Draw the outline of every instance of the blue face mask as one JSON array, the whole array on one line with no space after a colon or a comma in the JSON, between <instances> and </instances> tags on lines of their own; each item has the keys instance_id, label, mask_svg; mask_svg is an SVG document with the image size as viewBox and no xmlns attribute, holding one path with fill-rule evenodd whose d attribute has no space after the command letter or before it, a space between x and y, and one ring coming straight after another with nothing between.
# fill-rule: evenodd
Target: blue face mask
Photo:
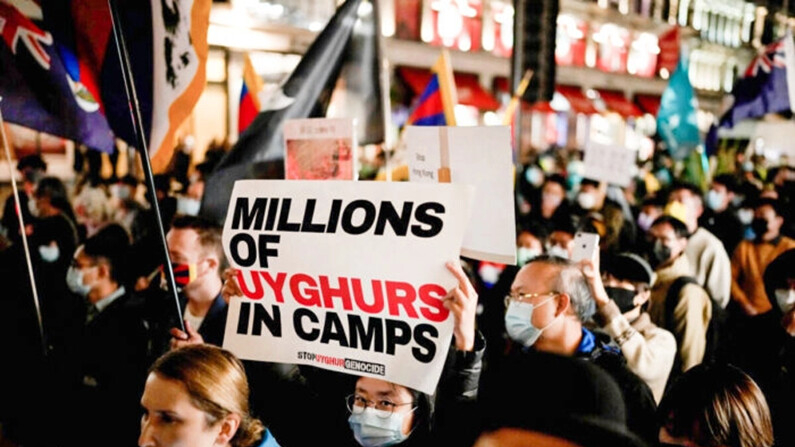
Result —
<instances>
[{"instance_id":1,"label":"blue face mask","mask_svg":"<svg viewBox=\"0 0 795 447\"><path fill-rule=\"evenodd\" d=\"M348 420L350 426L358 443L364 447L373 447L390 446L401 443L408 438L408 434L403 434L402 429L406 413L392 413L387 418L383 411L369 407L364 409L361 413L352 413Z\"/></svg>"},{"instance_id":2,"label":"blue face mask","mask_svg":"<svg viewBox=\"0 0 795 447\"><path fill-rule=\"evenodd\" d=\"M542 306L554 298L553 296L535 306L531 303L521 302L511 300L508 306L505 316L505 324L508 335L515 341L526 347L532 346L538 339L544 330L556 321L558 317L542 328L535 327L532 322L532 318L534 309Z\"/></svg>"}]
</instances>

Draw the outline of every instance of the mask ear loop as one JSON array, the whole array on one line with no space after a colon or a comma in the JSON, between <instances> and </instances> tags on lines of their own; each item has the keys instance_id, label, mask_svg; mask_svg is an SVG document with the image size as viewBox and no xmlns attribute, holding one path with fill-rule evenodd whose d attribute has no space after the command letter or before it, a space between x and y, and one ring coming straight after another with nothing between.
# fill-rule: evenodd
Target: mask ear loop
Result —
<instances>
[{"instance_id":1,"label":"mask ear loop","mask_svg":"<svg viewBox=\"0 0 795 447\"><path fill-rule=\"evenodd\" d=\"M560 313L553 318L553 320L542 328L538 330L542 332L559 320L563 313ZM537 306L534 307L533 311L555 298L557 296L561 294L559 293L558 293L545 300Z\"/></svg>"}]
</instances>

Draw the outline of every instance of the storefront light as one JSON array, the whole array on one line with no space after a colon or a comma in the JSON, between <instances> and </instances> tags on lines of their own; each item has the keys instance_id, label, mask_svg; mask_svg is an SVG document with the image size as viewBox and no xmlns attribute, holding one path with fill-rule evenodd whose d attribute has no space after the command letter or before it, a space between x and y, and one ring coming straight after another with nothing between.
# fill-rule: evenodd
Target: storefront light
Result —
<instances>
[{"instance_id":1,"label":"storefront light","mask_svg":"<svg viewBox=\"0 0 795 447\"><path fill-rule=\"evenodd\" d=\"M660 77L665 80L666 80L669 78L670 74L667 68L661 68L660 71Z\"/></svg>"}]
</instances>

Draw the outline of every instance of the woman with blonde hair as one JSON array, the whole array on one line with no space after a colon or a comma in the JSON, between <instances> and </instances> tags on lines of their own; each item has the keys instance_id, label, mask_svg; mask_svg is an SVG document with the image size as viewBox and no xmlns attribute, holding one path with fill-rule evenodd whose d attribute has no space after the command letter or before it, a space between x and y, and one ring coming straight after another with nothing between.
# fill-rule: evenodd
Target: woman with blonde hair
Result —
<instances>
[{"instance_id":1,"label":"woman with blonde hair","mask_svg":"<svg viewBox=\"0 0 795 447\"><path fill-rule=\"evenodd\" d=\"M150 369L141 401L143 413L141 421L141 432L138 443L142 447L175 447L180 446L203 447L217 446L222 447L279 447L277 443L259 420L252 417L249 412L249 386L242 363L230 352L211 345L192 345L171 351L159 358Z\"/></svg>"}]
</instances>

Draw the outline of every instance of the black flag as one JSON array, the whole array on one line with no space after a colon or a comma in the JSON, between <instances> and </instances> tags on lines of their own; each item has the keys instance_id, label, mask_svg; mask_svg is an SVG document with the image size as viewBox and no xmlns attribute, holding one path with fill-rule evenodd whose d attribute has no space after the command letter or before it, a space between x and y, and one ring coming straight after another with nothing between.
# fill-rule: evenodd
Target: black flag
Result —
<instances>
[{"instance_id":1,"label":"black flag","mask_svg":"<svg viewBox=\"0 0 795 447\"><path fill-rule=\"evenodd\" d=\"M222 160L207 180L200 214L220 223L224 221L234 182L241 179L270 178L284 178L284 154L283 125L286 120L324 116L334 87L338 78L349 42L358 17L357 13L361 0L348 0L340 6L323 31L318 35L293 72L284 83L264 100L263 108L230 151Z\"/></svg>"}]
</instances>

